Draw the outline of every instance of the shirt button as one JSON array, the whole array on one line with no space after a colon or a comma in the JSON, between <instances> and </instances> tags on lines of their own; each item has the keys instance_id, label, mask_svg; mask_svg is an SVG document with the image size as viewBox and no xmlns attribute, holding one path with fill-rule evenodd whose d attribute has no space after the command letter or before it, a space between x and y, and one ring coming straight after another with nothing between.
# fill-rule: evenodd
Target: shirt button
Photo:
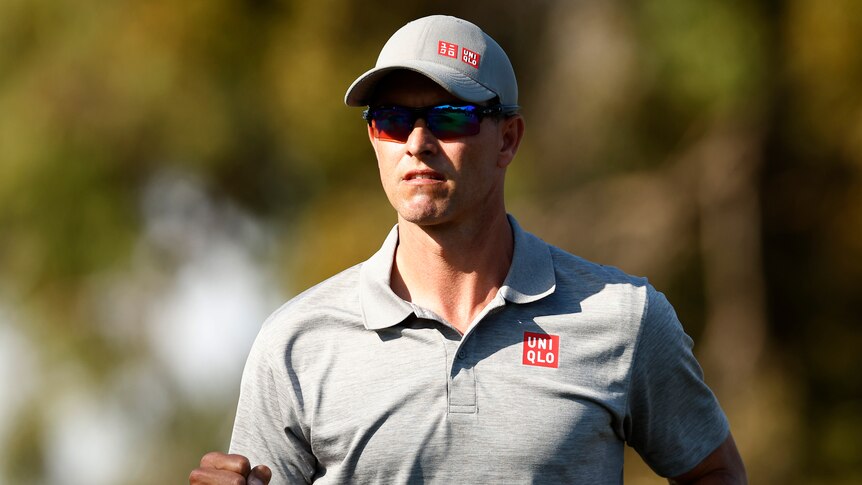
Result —
<instances>
[{"instance_id":1,"label":"shirt button","mask_svg":"<svg viewBox=\"0 0 862 485\"><path fill-rule=\"evenodd\" d=\"M466 355L464 351L462 350L463 351L459 351L457 355L459 359L464 359Z\"/></svg>"}]
</instances>

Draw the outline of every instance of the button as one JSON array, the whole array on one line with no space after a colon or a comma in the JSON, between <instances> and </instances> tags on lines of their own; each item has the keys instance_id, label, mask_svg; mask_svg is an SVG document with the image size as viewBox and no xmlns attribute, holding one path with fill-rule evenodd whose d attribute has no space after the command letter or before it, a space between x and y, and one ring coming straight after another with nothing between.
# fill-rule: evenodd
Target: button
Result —
<instances>
[{"instance_id":1,"label":"button","mask_svg":"<svg viewBox=\"0 0 862 485\"><path fill-rule=\"evenodd\" d=\"M458 352L457 357L460 359L464 359L466 355L464 351L462 350Z\"/></svg>"}]
</instances>

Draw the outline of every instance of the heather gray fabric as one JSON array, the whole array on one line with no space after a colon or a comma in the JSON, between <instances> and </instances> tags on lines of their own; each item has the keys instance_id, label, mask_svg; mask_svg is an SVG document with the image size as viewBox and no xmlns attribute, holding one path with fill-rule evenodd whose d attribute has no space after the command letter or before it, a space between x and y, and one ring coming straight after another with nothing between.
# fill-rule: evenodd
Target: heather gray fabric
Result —
<instances>
[{"instance_id":1,"label":"heather gray fabric","mask_svg":"<svg viewBox=\"0 0 862 485\"><path fill-rule=\"evenodd\" d=\"M632 445L659 475L674 476L690 470L728 437L728 423L712 393L703 383L701 371L691 352L691 343L666 299L643 279L631 277L616 269L593 264L547 244L523 231L511 217L515 240L514 259L504 286L463 337L431 312L399 299L388 286L397 237L397 227L374 257L302 293L268 318L253 346L244 373L231 450L273 468L275 483L622 483L624 443Z\"/></svg>"}]
</instances>

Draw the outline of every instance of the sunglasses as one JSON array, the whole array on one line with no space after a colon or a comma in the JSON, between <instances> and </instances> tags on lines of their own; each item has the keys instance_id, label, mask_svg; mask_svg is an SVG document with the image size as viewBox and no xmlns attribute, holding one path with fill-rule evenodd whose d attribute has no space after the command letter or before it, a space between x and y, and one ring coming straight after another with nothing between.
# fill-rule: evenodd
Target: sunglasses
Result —
<instances>
[{"instance_id":1,"label":"sunglasses","mask_svg":"<svg viewBox=\"0 0 862 485\"><path fill-rule=\"evenodd\" d=\"M421 118L435 137L442 141L449 141L459 138L479 134L481 121L485 116L506 116L516 113L519 107L515 105L496 105L488 107L482 107L470 104L462 105L444 105L415 108L399 106L382 106L370 107L363 112L363 117L370 125L376 138L384 140L405 143L409 137L417 120Z\"/></svg>"}]
</instances>

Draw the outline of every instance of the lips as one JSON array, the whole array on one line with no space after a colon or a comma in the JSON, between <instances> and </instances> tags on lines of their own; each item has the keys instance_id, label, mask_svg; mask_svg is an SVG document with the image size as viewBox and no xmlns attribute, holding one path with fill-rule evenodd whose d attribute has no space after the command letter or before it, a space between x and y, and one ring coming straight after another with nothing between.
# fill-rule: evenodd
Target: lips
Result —
<instances>
[{"instance_id":1,"label":"lips","mask_svg":"<svg viewBox=\"0 0 862 485\"><path fill-rule=\"evenodd\" d=\"M445 180L445 177L440 173L433 170L415 170L407 173L403 178L403 181L419 183L431 183Z\"/></svg>"}]
</instances>

